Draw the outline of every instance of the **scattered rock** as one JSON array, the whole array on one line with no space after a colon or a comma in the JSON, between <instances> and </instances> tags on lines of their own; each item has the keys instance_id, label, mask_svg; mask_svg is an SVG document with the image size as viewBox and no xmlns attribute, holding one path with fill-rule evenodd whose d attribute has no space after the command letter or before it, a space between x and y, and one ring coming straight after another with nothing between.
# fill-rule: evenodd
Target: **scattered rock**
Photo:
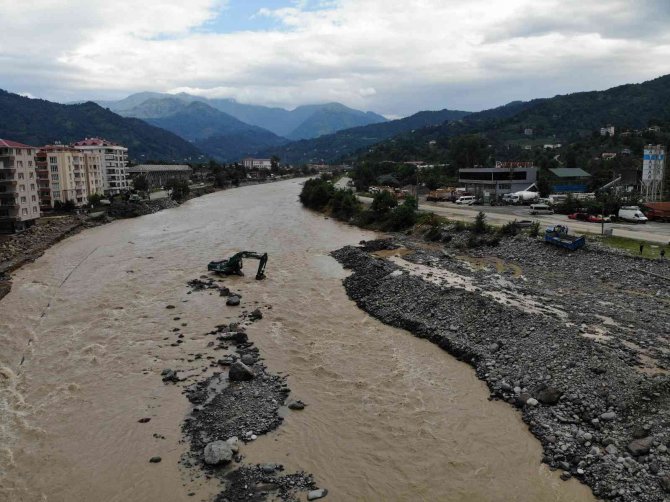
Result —
<instances>
[{"instance_id":1,"label":"scattered rock","mask_svg":"<svg viewBox=\"0 0 670 502\"><path fill-rule=\"evenodd\" d=\"M291 401L288 405L288 408L292 410L302 410L304 409L306 405L302 401L298 400L293 400L295 401Z\"/></svg>"},{"instance_id":2,"label":"scattered rock","mask_svg":"<svg viewBox=\"0 0 670 502\"><path fill-rule=\"evenodd\" d=\"M326 489L319 489L308 492L307 498L308 500L309 501L315 500L323 498L328 494L328 490Z\"/></svg>"},{"instance_id":3,"label":"scattered rock","mask_svg":"<svg viewBox=\"0 0 670 502\"><path fill-rule=\"evenodd\" d=\"M636 439L630 442L627 446L627 450L634 456L639 456L648 454L653 443L652 437L647 437L649 438Z\"/></svg>"},{"instance_id":4,"label":"scattered rock","mask_svg":"<svg viewBox=\"0 0 670 502\"><path fill-rule=\"evenodd\" d=\"M234 453L230 444L226 441L219 440L208 443L205 447L203 452L204 462L209 465L218 465L223 463L227 463L231 461Z\"/></svg>"},{"instance_id":5,"label":"scattered rock","mask_svg":"<svg viewBox=\"0 0 670 502\"><path fill-rule=\"evenodd\" d=\"M240 296L234 295L230 295L232 296L229 296L226 302L226 305L231 306L239 306L241 300Z\"/></svg>"},{"instance_id":6,"label":"scattered rock","mask_svg":"<svg viewBox=\"0 0 670 502\"><path fill-rule=\"evenodd\" d=\"M239 361L237 361L230 365L229 374L229 379L232 381L246 381L250 380L254 378L254 374L252 370L246 365Z\"/></svg>"},{"instance_id":7,"label":"scattered rock","mask_svg":"<svg viewBox=\"0 0 670 502\"><path fill-rule=\"evenodd\" d=\"M159 456L153 456L155 457L151 457L149 460L150 463L160 463L162 460L163 459Z\"/></svg>"},{"instance_id":8,"label":"scattered rock","mask_svg":"<svg viewBox=\"0 0 670 502\"><path fill-rule=\"evenodd\" d=\"M140 423L148 423L151 419L152 418L148 418L144 417L146 418L142 418L137 421Z\"/></svg>"}]
</instances>

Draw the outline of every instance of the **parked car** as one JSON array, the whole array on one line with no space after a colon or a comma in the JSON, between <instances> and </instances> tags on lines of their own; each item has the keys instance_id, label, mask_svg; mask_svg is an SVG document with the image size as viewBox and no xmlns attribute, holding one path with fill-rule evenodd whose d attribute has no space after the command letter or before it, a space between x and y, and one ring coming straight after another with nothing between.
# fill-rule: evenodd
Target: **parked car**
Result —
<instances>
[{"instance_id":1,"label":"parked car","mask_svg":"<svg viewBox=\"0 0 670 502\"><path fill-rule=\"evenodd\" d=\"M570 214L568 216L569 220L570 219L582 221L589 221L589 216L591 216L587 213L581 212L578 212Z\"/></svg>"},{"instance_id":2,"label":"parked car","mask_svg":"<svg viewBox=\"0 0 670 502\"><path fill-rule=\"evenodd\" d=\"M543 214L553 214L554 212L552 208L549 205L541 203L536 203L538 204L531 204L530 209L530 214L534 215Z\"/></svg>"},{"instance_id":3,"label":"parked car","mask_svg":"<svg viewBox=\"0 0 670 502\"><path fill-rule=\"evenodd\" d=\"M607 223L611 222L611 218L609 216L597 215L589 215L587 222L588 221L594 223Z\"/></svg>"},{"instance_id":4,"label":"parked car","mask_svg":"<svg viewBox=\"0 0 670 502\"><path fill-rule=\"evenodd\" d=\"M460 196L455 202L456 204L463 205L470 205L474 204L475 200L475 196Z\"/></svg>"}]
</instances>

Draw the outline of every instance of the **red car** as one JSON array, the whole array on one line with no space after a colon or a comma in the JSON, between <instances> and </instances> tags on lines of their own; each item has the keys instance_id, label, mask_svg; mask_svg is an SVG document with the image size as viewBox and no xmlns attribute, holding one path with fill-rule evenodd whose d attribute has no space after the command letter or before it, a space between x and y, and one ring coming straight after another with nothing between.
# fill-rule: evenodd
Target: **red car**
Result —
<instances>
[{"instance_id":1,"label":"red car","mask_svg":"<svg viewBox=\"0 0 670 502\"><path fill-rule=\"evenodd\" d=\"M575 213L573 213L568 215L569 220L570 219L582 221L589 221L589 216L591 216L587 213L579 212Z\"/></svg>"},{"instance_id":2,"label":"red car","mask_svg":"<svg viewBox=\"0 0 670 502\"><path fill-rule=\"evenodd\" d=\"M595 223L603 223L603 222L607 223L611 221L610 217L606 216L604 217L601 215L591 215L587 213L582 212L573 213L568 215L569 220L570 219Z\"/></svg>"}]
</instances>

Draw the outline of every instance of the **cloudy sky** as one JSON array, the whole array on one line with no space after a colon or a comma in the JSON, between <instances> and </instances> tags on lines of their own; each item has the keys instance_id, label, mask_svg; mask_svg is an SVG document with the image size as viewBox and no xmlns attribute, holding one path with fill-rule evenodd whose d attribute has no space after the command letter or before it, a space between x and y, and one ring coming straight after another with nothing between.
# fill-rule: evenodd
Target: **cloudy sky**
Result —
<instances>
[{"instance_id":1,"label":"cloudy sky","mask_svg":"<svg viewBox=\"0 0 670 502\"><path fill-rule=\"evenodd\" d=\"M184 91L210 97L231 97L243 102L291 107L301 104L334 101L393 117L407 115L422 109L484 109L518 99L527 99L583 90L603 89L623 83L641 82L670 72L670 0L103 0L0 0L0 89L63 102L84 99L115 99L142 90L173 92Z\"/></svg>"}]
</instances>

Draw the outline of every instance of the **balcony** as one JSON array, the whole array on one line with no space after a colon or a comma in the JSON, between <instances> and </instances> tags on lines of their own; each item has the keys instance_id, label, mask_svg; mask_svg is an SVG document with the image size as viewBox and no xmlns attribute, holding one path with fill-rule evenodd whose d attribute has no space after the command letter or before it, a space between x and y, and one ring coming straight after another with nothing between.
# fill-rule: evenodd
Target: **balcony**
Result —
<instances>
[{"instance_id":1,"label":"balcony","mask_svg":"<svg viewBox=\"0 0 670 502\"><path fill-rule=\"evenodd\" d=\"M0 184L4 184L5 185L10 184L14 185L18 182L17 181L14 177L6 177L0 176Z\"/></svg>"}]
</instances>

